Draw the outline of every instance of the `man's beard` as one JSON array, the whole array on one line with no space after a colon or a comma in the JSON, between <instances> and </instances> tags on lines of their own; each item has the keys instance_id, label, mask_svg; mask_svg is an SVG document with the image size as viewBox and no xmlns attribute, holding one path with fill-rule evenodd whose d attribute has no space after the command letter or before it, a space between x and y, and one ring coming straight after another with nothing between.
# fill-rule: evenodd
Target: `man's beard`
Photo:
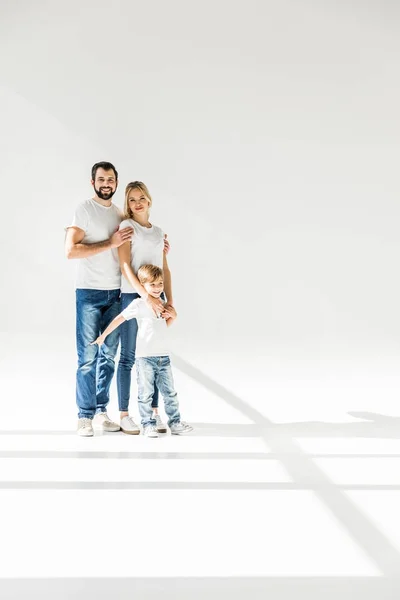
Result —
<instances>
[{"instance_id":1,"label":"man's beard","mask_svg":"<svg viewBox=\"0 0 400 600\"><path fill-rule=\"evenodd\" d=\"M114 190L110 189L110 191L106 192L105 192L101 190L105 188L104 187L97 189L94 185L94 189L98 197L104 200L108 200L112 198L116 191L116 189Z\"/></svg>"}]
</instances>

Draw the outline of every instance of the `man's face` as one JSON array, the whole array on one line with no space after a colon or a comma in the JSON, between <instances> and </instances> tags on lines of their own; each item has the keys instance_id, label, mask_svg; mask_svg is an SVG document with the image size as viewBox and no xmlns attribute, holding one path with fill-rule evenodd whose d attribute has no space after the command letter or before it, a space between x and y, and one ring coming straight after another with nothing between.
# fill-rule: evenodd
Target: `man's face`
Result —
<instances>
[{"instance_id":1,"label":"man's face","mask_svg":"<svg viewBox=\"0 0 400 600\"><path fill-rule=\"evenodd\" d=\"M96 193L98 197L104 200L110 200L116 191L117 187L117 182L114 171L112 169L107 171L102 168L98 168L96 172L96 176L94 182L92 179L92 184Z\"/></svg>"}]
</instances>

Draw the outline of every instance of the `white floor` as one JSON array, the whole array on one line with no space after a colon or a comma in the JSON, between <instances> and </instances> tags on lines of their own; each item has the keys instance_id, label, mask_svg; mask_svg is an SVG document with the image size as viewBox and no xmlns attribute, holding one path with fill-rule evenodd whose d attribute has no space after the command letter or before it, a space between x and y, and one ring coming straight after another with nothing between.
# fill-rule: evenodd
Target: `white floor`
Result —
<instances>
[{"instance_id":1,"label":"white floor","mask_svg":"<svg viewBox=\"0 0 400 600\"><path fill-rule=\"evenodd\" d=\"M3 334L0 339L2 395L0 434L0 598L29 598L144 598L202 599L208 597L292 599L400 598L400 381L397 357L308 359L293 351L291 356L277 350L238 353L233 344L193 351L188 342L177 342L173 368L184 419L193 424L195 432L185 437L165 436L156 440L116 433L81 439L75 435L74 378L76 369L72 338L13 336ZM109 416L117 417L116 391L113 385Z\"/></svg>"}]
</instances>

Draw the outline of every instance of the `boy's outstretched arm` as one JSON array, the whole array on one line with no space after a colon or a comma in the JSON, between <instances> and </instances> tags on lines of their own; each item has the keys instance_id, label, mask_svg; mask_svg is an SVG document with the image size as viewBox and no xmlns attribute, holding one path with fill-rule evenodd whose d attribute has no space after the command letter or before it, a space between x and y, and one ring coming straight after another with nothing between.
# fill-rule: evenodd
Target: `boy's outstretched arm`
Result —
<instances>
[{"instance_id":1,"label":"boy's outstretched arm","mask_svg":"<svg viewBox=\"0 0 400 600\"><path fill-rule=\"evenodd\" d=\"M104 331L95 341L90 344L92 345L97 344L100 346L103 344L107 336L111 333L118 327L126 320L122 315L119 315L113 319Z\"/></svg>"}]
</instances>

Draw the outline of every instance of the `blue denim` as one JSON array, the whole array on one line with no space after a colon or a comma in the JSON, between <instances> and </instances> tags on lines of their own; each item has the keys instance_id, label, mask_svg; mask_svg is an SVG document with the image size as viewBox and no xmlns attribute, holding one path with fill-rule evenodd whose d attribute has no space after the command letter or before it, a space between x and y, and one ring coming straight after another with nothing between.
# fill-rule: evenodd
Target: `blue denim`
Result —
<instances>
[{"instance_id":1,"label":"blue denim","mask_svg":"<svg viewBox=\"0 0 400 600\"><path fill-rule=\"evenodd\" d=\"M117 384L119 411L128 412L130 398L131 380L131 373L135 360L136 342L138 327L136 318L134 318L123 323L120 327L121 346L120 351L120 355L117 372ZM138 293L121 293L121 311L125 309L133 300L140 297ZM153 397L152 408L158 408L158 390L156 386Z\"/></svg>"},{"instance_id":2,"label":"blue denim","mask_svg":"<svg viewBox=\"0 0 400 600\"><path fill-rule=\"evenodd\" d=\"M76 378L76 402L79 410L78 417L92 418L95 414L106 411L109 400L109 391L115 368L115 356L117 352L119 340L119 332L118 328L107 337L104 343L99 350L98 345L90 345L105 329L110 322L120 311L120 290L110 290L76 289L76 338L78 358L78 366Z\"/></svg>"},{"instance_id":3,"label":"blue denim","mask_svg":"<svg viewBox=\"0 0 400 600\"><path fill-rule=\"evenodd\" d=\"M164 399L165 411L168 417L168 425L180 421L179 405L176 391L175 391L170 359L167 355L159 357L138 357L136 360L136 365L138 389L138 397L139 409L142 425L145 426L150 424L155 425L155 420L152 415L152 409L151 402L154 393L155 385L157 385Z\"/></svg>"}]
</instances>

